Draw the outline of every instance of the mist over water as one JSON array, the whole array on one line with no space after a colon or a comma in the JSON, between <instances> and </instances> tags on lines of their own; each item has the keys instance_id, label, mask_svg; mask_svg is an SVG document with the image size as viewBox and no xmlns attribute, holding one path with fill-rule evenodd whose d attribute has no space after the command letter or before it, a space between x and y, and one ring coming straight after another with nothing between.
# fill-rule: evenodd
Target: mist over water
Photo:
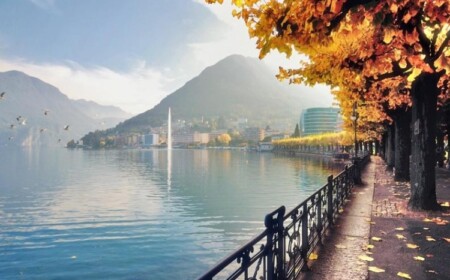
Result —
<instances>
[{"instance_id":1,"label":"mist over water","mask_svg":"<svg viewBox=\"0 0 450 280\"><path fill-rule=\"evenodd\" d=\"M0 149L1 158L0 165L0 279L193 279L263 229L264 215L283 204L289 210L326 183L326 177L331 174L337 174L344 166L318 158L291 158L273 155L224 150L162 150L108 150L92 151L57 149Z\"/></svg>"}]
</instances>

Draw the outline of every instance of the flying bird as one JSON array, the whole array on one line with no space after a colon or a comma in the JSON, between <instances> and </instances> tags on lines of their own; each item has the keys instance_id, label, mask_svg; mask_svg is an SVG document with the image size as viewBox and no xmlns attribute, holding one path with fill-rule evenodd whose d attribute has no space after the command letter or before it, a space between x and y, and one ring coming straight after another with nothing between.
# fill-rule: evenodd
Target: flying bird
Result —
<instances>
[{"instance_id":1,"label":"flying bird","mask_svg":"<svg viewBox=\"0 0 450 280\"><path fill-rule=\"evenodd\" d=\"M6 93L4 92L3 91L0 95L0 100L4 99Z\"/></svg>"},{"instance_id":2,"label":"flying bird","mask_svg":"<svg viewBox=\"0 0 450 280\"><path fill-rule=\"evenodd\" d=\"M22 122L20 121L24 118L23 117L19 115L16 119L18 122Z\"/></svg>"},{"instance_id":3,"label":"flying bird","mask_svg":"<svg viewBox=\"0 0 450 280\"><path fill-rule=\"evenodd\" d=\"M9 127L11 128L9 129L14 129L15 125L13 124L12 123Z\"/></svg>"},{"instance_id":4,"label":"flying bird","mask_svg":"<svg viewBox=\"0 0 450 280\"><path fill-rule=\"evenodd\" d=\"M46 128L41 128L40 131L41 134L42 132L46 131Z\"/></svg>"},{"instance_id":5,"label":"flying bird","mask_svg":"<svg viewBox=\"0 0 450 280\"><path fill-rule=\"evenodd\" d=\"M48 110L44 110L44 115L46 115L47 116L50 111Z\"/></svg>"},{"instance_id":6,"label":"flying bird","mask_svg":"<svg viewBox=\"0 0 450 280\"><path fill-rule=\"evenodd\" d=\"M61 141L61 139L58 139L58 143L62 142Z\"/></svg>"},{"instance_id":7,"label":"flying bird","mask_svg":"<svg viewBox=\"0 0 450 280\"><path fill-rule=\"evenodd\" d=\"M64 130L67 130L65 131L69 130L69 125L66 125L64 128Z\"/></svg>"},{"instance_id":8,"label":"flying bird","mask_svg":"<svg viewBox=\"0 0 450 280\"><path fill-rule=\"evenodd\" d=\"M8 141L11 141L15 138L12 136L11 135L8 139L10 140Z\"/></svg>"}]
</instances>

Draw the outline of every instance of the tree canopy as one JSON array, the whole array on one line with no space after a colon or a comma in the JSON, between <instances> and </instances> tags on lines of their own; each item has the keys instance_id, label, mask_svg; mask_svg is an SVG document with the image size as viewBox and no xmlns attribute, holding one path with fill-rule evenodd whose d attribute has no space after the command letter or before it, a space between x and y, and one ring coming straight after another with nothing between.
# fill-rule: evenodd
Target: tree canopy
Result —
<instances>
[{"instance_id":1,"label":"tree canopy","mask_svg":"<svg viewBox=\"0 0 450 280\"><path fill-rule=\"evenodd\" d=\"M365 138L375 137L379 139L382 129L376 129L377 125L395 122L395 111L411 107L412 115L412 122L416 129L412 137L412 154L414 175L411 179L412 187L410 205L415 208L430 209L436 207L435 183L434 179L436 124L436 108L448 99L448 84L450 68L450 2L446 0L306 0L302 1L288 0L231 0L235 7L233 15L244 20L250 36L256 38L256 46L260 51L260 59L272 50L276 50L290 57L293 52L304 54L308 59L299 62L299 67L294 69L280 68L278 79L287 79L292 83L304 83L309 84L324 83L330 85L341 106L347 128L351 126L349 119L354 102L358 102L359 129ZM221 2L224 0L205 0L210 3Z\"/></svg>"}]
</instances>

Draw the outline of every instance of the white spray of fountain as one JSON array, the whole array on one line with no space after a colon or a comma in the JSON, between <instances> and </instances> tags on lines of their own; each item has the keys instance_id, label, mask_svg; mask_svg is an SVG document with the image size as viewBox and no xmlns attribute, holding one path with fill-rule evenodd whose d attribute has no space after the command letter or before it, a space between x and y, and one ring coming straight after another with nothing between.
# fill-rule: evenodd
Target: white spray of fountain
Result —
<instances>
[{"instance_id":1,"label":"white spray of fountain","mask_svg":"<svg viewBox=\"0 0 450 280\"><path fill-rule=\"evenodd\" d=\"M169 106L168 113L168 121L167 138L167 149L170 150L172 149L172 141L171 120L171 110Z\"/></svg>"},{"instance_id":2,"label":"white spray of fountain","mask_svg":"<svg viewBox=\"0 0 450 280\"><path fill-rule=\"evenodd\" d=\"M169 192L171 188L172 172L172 142L171 119L171 110L169 106L168 113L168 119L167 138L167 182L168 190Z\"/></svg>"}]
</instances>

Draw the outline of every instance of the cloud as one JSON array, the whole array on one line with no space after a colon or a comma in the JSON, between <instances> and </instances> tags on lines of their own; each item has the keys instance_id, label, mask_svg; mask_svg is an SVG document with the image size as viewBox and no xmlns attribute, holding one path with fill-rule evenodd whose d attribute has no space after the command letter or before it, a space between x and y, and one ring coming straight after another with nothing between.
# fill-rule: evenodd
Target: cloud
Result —
<instances>
[{"instance_id":1,"label":"cloud","mask_svg":"<svg viewBox=\"0 0 450 280\"><path fill-rule=\"evenodd\" d=\"M134 114L140 113L152 108L160 102L166 95L179 86L179 82L171 78L170 68L162 71L148 67L144 61L139 61L133 66L131 71L127 73L120 73L104 67L85 68L74 62L67 62L63 64L38 64L29 62L22 60L12 60L0 59L0 71L18 70L35 77L55 86L71 99L81 99L92 100L101 104L118 106L127 111Z\"/></svg>"}]
</instances>

